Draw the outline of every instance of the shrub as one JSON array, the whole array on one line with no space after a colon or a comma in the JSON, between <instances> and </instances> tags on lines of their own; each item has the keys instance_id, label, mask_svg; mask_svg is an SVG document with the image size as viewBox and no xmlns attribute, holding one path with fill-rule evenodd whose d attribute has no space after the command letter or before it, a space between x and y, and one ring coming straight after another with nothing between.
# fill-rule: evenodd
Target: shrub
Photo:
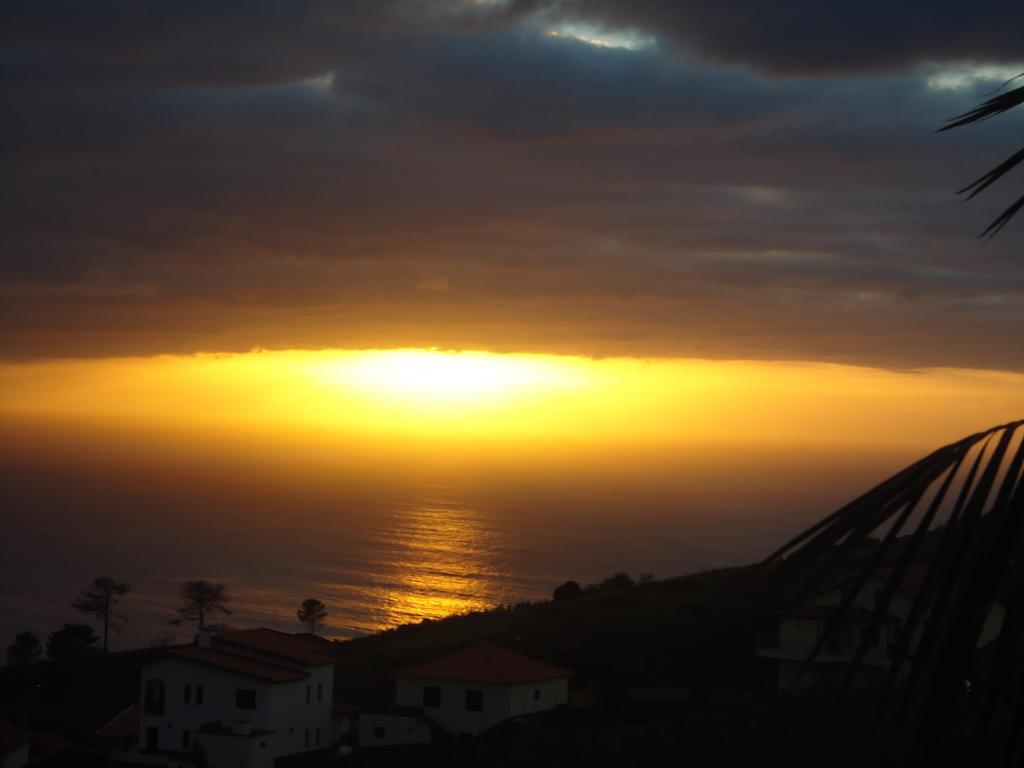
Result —
<instances>
[{"instance_id":1,"label":"shrub","mask_svg":"<svg viewBox=\"0 0 1024 768\"><path fill-rule=\"evenodd\" d=\"M599 586L600 589L616 589L620 590L629 589L635 586L635 582L631 576L625 572L618 572L604 579Z\"/></svg>"},{"instance_id":2,"label":"shrub","mask_svg":"<svg viewBox=\"0 0 1024 768\"><path fill-rule=\"evenodd\" d=\"M568 580L554 589L552 595L553 600L558 601L562 601L579 597L583 591L579 583L574 580Z\"/></svg>"}]
</instances>

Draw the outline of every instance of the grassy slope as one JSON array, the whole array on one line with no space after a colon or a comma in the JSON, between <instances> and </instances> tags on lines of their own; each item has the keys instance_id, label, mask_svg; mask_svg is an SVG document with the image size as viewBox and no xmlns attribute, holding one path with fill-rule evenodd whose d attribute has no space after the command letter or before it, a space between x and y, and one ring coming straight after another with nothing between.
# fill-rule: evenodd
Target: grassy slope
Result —
<instances>
[{"instance_id":1,"label":"grassy slope","mask_svg":"<svg viewBox=\"0 0 1024 768\"><path fill-rule=\"evenodd\" d=\"M726 569L653 582L626 589L598 589L566 601L529 603L411 625L337 644L336 699L370 707L393 702L391 670L468 643L488 639L571 669L574 695L596 706L559 712L523 727L499 729L471 748L440 745L424 753L372 749L360 752L353 765L444 765L565 764L581 757L594 764L663 764L666 758L686 751L697 765L840 765L832 745L846 738L829 730L843 719L830 718L816 704L775 698L773 668L754 656L757 640L751 617L732 614L720 596L744 569ZM66 666L43 663L24 669L0 668L0 714L24 723L26 695L39 697L32 709L32 726L57 729L81 738L138 697L138 671L159 649L115 654ZM648 701L652 688L672 689L667 699ZM30 690L42 682L44 694Z\"/></svg>"},{"instance_id":2,"label":"grassy slope","mask_svg":"<svg viewBox=\"0 0 1024 768\"><path fill-rule=\"evenodd\" d=\"M719 686L734 687L740 677L749 681L749 670L737 676L736 667L753 654L752 638L716 630L715 599L738 574L738 569L726 569L648 583L627 589L598 589L566 601L530 603L421 623L338 644L337 695L354 703L377 700L390 694L390 670L481 639L497 642L574 670L573 688L593 689L596 693L617 688L658 685L705 686L712 672ZM730 660L724 669L715 664L726 657Z\"/></svg>"}]
</instances>

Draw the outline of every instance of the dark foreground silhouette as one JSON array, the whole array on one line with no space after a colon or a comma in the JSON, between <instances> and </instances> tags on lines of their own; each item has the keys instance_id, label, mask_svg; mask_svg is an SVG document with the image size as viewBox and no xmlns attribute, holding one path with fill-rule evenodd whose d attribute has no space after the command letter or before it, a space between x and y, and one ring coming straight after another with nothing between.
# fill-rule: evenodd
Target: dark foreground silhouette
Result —
<instances>
[{"instance_id":1,"label":"dark foreground silhouette","mask_svg":"<svg viewBox=\"0 0 1024 768\"><path fill-rule=\"evenodd\" d=\"M383 708L394 699L393 670L481 640L493 641L572 670L569 705L536 717L509 721L473 740L439 737L430 745L358 750L343 758L326 751L302 759L300 765L566 765L578 762L620 766L688 763L695 766L1020 765L1024 658L1024 516L1022 510L1023 423L1017 422L979 433L935 451L821 521L756 567L712 571L658 581L616 575L589 589L566 581L549 601L521 604L416 624L334 645L336 701L355 711ZM56 662L38 662L0 669L0 715L30 732L59 734L67 745L41 764L103 764L97 732L124 707L138 700L139 669L164 651L156 649ZM809 614L820 629L802 664L802 675L823 659L836 674L821 677L820 684L781 686L776 662L757 651L780 640L786 616ZM908 600L891 657L886 658L876 685L856 685L896 600ZM858 609L857 598L874 583L871 610ZM921 575L910 598L904 587L911 572ZM840 594L836 605L818 605L823 594ZM845 656L836 653L838 639L852 650Z\"/></svg>"}]
</instances>

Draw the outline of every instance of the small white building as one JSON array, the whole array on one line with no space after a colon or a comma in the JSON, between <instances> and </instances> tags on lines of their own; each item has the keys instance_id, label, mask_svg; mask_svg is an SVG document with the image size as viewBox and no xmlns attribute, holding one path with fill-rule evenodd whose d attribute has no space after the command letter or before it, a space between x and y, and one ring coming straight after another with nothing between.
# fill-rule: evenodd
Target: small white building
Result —
<instances>
[{"instance_id":1,"label":"small white building","mask_svg":"<svg viewBox=\"0 0 1024 768\"><path fill-rule=\"evenodd\" d=\"M787 692L837 688L842 682L864 633L868 631L872 615L886 585L883 573L870 576L855 597L841 624L801 676L800 671L829 626L855 581L852 577L821 591L780 617L777 646L759 648L759 657L777 660L777 679L779 692ZM883 620L872 635L854 684L866 688L880 687L883 683L892 653L899 641L901 628L911 609L914 587L919 585L908 575L904 584L893 596Z\"/></svg>"},{"instance_id":2,"label":"small white building","mask_svg":"<svg viewBox=\"0 0 1024 768\"><path fill-rule=\"evenodd\" d=\"M252 629L217 634L202 632L193 646L175 648L143 669L139 715L139 749L134 761L168 765L189 765L200 751L206 768L271 768L276 758L327 748L332 740L333 661L326 641L264 629Z\"/></svg>"},{"instance_id":3,"label":"small white building","mask_svg":"<svg viewBox=\"0 0 1024 768\"><path fill-rule=\"evenodd\" d=\"M356 731L357 743L360 748L422 744L429 744L433 738L431 728L419 710L395 707L387 711L361 712L358 717Z\"/></svg>"},{"instance_id":4,"label":"small white building","mask_svg":"<svg viewBox=\"0 0 1024 768\"><path fill-rule=\"evenodd\" d=\"M29 737L6 719L0 718L0 768L22 768L27 765L29 757Z\"/></svg>"},{"instance_id":5,"label":"small white building","mask_svg":"<svg viewBox=\"0 0 1024 768\"><path fill-rule=\"evenodd\" d=\"M475 736L510 718L525 716L553 709L567 703L569 671L495 644L483 642L395 671L396 685L396 703L399 707L419 709L443 730L454 736Z\"/></svg>"},{"instance_id":6,"label":"small white building","mask_svg":"<svg viewBox=\"0 0 1024 768\"><path fill-rule=\"evenodd\" d=\"M829 627L848 593L855 585L856 579L852 577L823 590L779 618L777 645L757 649L758 657L776 660L778 690L783 693L838 688L843 682L864 634L870 632L868 646L852 682L853 687L864 690L880 688L887 678L889 667L894 659L915 598L924 584L928 568L916 566L907 569L886 610L886 615L875 629L871 629L871 621L885 590L893 569L881 568L871 575L856 594L842 622L801 675L800 671ZM982 647L999 635L1004 609L998 603L990 610L978 646ZM913 654L918 638L914 636L908 644L908 656Z\"/></svg>"}]
</instances>

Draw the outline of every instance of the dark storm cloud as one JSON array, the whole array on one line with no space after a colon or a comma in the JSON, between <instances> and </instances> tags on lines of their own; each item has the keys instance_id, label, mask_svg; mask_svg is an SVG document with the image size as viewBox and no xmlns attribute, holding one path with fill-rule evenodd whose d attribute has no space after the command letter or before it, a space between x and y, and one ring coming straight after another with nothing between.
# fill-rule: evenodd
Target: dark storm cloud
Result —
<instances>
[{"instance_id":1,"label":"dark storm cloud","mask_svg":"<svg viewBox=\"0 0 1024 768\"><path fill-rule=\"evenodd\" d=\"M209 85L238 85L282 82L321 72L346 56L346 49L357 45L376 29L388 26L395 2L367 0L249 0L183 0L170 3L148 0L98 0L86 4L70 0L42 0L33 3L5 2L0 17L0 35L8 67L22 84L58 86L89 84L115 86L143 83L162 86Z\"/></svg>"},{"instance_id":2,"label":"dark storm cloud","mask_svg":"<svg viewBox=\"0 0 1024 768\"><path fill-rule=\"evenodd\" d=\"M747 65L761 71L789 74L811 74L880 71L909 67L921 62L980 61L1021 61L1019 31L1024 23L1024 8L1017 2L934 3L929 0L907 0L895 3L884 0L772 0L598 0L564 0L543 6L550 15L614 27L633 27L650 33L671 46L695 50L711 60ZM528 1L523 8L537 6Z\"/></svg>"},{"instance_id":3,"label":"dark storm cloud","mask_svg":"<svg viewBox=\"0 0 1024 768\"><path fill-rule=\"evenodd\" d=\"M710 60L747 65L758 71L789 74L876 72L909 67L922 62L1021 61L1018 31L1024 21L1024 10L1018 2L982 2L940 5L923 0L896 4L875 0L828 2L789 0L767 3L756 0L518 0L483 2L468 0L182 0L173 3L125 0L39 0L29 3L6 0L0 7L0 36L8 83L82 84L239 85L290 81L372 57L400 37L425 40L440 35L483 35L528 22L541 25L576 21L599 28L639 30L678 50L697 53Z\"/></svg>"},{"instance_id":4,"label":"dark storm cloud","mask_svg":"<svg viewBox=\"0 0 1024 768\"><path fill-rule=\"evenodd\" d=\"M1012 232L982 248L972 238L992 209L960 205L948 194L1014 143L1020 122L996 121L979 134L932 135L944 118L970 105L991 82L951 91L928 86L924 73L787 78L716 67L659 47L622 51L544 35L551 7L409 2L179 3L54 3L5 5L2 91L11 117L0 124L3 219L1 300L5 328L0 353L10 356L125 354L279 346L431 345L577 352L809 358L905 365L1024 366L1017 338L1024 322L1024 279ZM574 4L593 21L626 24L621 7ZM639 4L631 26L653 25L655 4ZM664 17L658 39L677 35Z\"/></svg>"}]
</instances>

